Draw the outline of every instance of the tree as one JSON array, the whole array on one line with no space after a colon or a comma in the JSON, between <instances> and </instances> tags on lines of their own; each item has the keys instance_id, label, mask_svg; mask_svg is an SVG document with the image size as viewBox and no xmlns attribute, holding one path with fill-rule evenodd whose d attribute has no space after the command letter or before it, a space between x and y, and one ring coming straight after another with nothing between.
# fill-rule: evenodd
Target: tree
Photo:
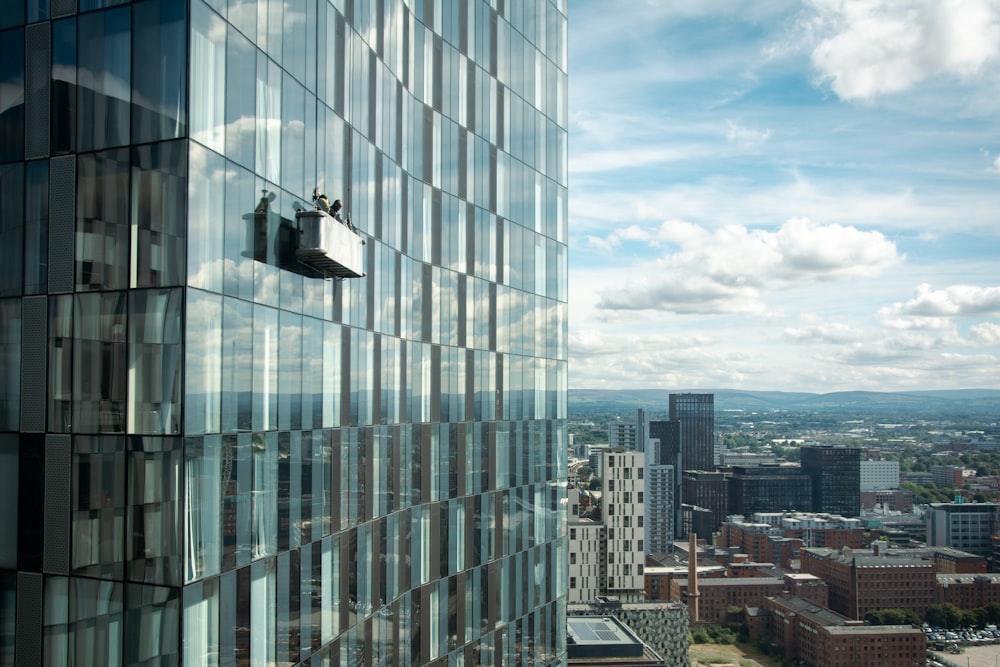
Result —
<instances>
[{"instance_id":1,"label":"tree","mask_svg":"<svg viewBox=\"0 0 1000 667\"><path fill-rule=\"evenodd\" d=\"M950 603L936 604L930 606L925 616L925 620L930 626L937 627L953 628L962 626L963 618L962 610Z\"/></svg>"},{"instance_id":2,"label":"tree","mask_svg":"<svg viewBox=\"0 0 1000 667\"><path fill-rule=\"evenodd\" d=\"M889 609L872 610L866 614L865 619L871 625L918 625L922 622L920 618L914 611L907 609L903 609L893 608Z\"/></svg>"},{"instance_id":3,"label":"tree","mask_svg":"<svg viewBox=\"0 0 1000 667\"><path fill-rule=\"evenodd\" d=\"M588 489L593 491L596 490L600 490L602 487L602 483L600 478L595 477L590 480L588 485Z\"/></svg>"}]
</instances>

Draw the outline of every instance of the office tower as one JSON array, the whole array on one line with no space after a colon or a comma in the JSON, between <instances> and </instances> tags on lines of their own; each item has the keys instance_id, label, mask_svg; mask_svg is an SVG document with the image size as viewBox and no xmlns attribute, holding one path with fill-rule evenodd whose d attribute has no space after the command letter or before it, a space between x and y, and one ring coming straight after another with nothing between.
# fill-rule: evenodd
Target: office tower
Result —
<instances>
[{"instance_id":1,"label":"office tower","mask_svg":"<svg viewBox=\"0 0 1000 667\"><path fill-rule=\"evenodd\" d=\"M1000 535L1000 503L933 503L925 516L927 546L945 546L981 556L991 562L992 572L997 570L992 536Z\"/></svg>"},{"instance_id":2,"label":"office tower","mask_svg":"<svg viewBox=\"0 0 1000 667\"><path fill-rule=\"evenodd\" d=\"M671 519L670 524L669 541L658 545L669 544L670 548L662 550L664 553L672 551L672 539L680 537L681 522L681 487L684 465L681 441L683 425L679 421L650 420L648 427L648 449L650 456L647 460L647 467L659 466L657 471L650 470L658 490L662 485L664 476L667 472L665 467L669 467L672 474L670 493L657 490L647 506L651 516L663 517L669 515ZM658 524L650 527L651 531L659 531L659 522L663 519L658 519ZM670 506L664 506L668 501ZM658 547L655 551L662 551Z\"/></svg>"},{"instance_id":3,"label":"office tower","mask_svg":"<svg viewBox=\"0 0 1000 667\"><path fill-rule=\"evenodd\" d=\"M812 504L812 479L797 466L765 465L767 466L734 466L728 480L729 515L736 514L746 516L758 512L778 512L800 510L808 510Z\"/></svg>"},{"instance_id":4,"label":"office tower","mask_svg":"<svg viewBox=\"0 0 1000 667\"><path fill-rule=\"evenodd\" d=\"M711 472L686 470L682 478L682 492L685 502L697 507L707 509L710 513L709 526L696 532L711 543L712 534L718 530L726 519L729 512L728 501L728 483L727 476L721 472Z\"/></svg>"},{"instance_id":5,"label":"office tower","mask_svg":"<svg viewBox=\"0 0 1000 667\"><path fill-rule=\"evenodd\" d=\"M604 594L616 597L624 601L641 601L644 597L644 574L645 552L644 539L645 511L645 468L644 455L638 452L623 450L610 450L604 454L603 471L602 510L606 533L606 554Z\"/></svg>"},{"instance_id":6,"label":"office tower","mask_svg":"<svg viewBox=\"0 0 1000 667\"><path fill-rule=\"evenodd\" d=\"M900 465L898 461L882 460L861 460L860 465L860 478L859 485L860 491L880 491L894 489L898 489L900 484Z\"/></svg>"},{"instance_id":7,"label":"office tower","mask_svg":"<svg viewBox=\"0 0 1000 667\"><path fill-rule=\"evenodd\" d=\"M561 663L565 658L566 299L566 0L527 3L276 0L14 0L0 14L0 473L0 663L61 664L70 655L89 665ZM343 224L312 209L312 192L344 205ZM350 241L329 246L318 228ZM356 251L360 265L334 255Z\"/></svg>"},{"instance_id":8,"label":"office tower","mask_svg":"<svg viewBox=\"0 0 1000 667\"><path fill-rule=\"evenodd\" d=\"M855 517L860 515L860 448L837 446L803 446L800 449L801 470L812 478L812 511L833 513L848 517Z\"/></svg>"},{"instance_id":9,"label":"office tower","mask_svg":"<svg viewBox=\"0 0 1000 667\"><path fill-rule=\"evenodd\" d=\"M681 442L685 470L696 470L713 471L720 460L715 449L714 416L714 394L669 394L669 419L681 421ZM682 502L692 502L685 497Z\"/></svg>"}]
</instances>

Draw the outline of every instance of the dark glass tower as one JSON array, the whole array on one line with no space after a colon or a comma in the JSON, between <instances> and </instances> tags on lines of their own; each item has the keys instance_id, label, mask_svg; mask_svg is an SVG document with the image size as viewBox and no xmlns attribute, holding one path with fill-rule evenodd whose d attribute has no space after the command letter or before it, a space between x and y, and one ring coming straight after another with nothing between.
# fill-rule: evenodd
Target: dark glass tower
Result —
<instances>
[{"instance_id":1,"label":"dark glass tower","mask_svg":"<svg viewBox=\"0 0 1000 667\"><path fill-rule=\"evenodd\" d=\"M860 515L860 448L836 446L801 446L800 451L801 470L812 478L812 511L838 514L847 517L855 517Z\"/></svg>"},{"instance_id":2,"label":"dark glass tower","mask_svg":"<svg viewBox=\"0 0 1000 667\"><path fill-rule=\"evenodd\" d=\"M714 394L693 394L669 394L669 419L681 421L681 445L685 470L714 471L716 463L715 458L714 413ZM693 502L685 498L683 502Z\"/></svg>"},{"instance_id":3,"label":"dark glass tower","mask_svg":"<svg viewBox=\"0 0 1000 667\"><path fill-rule=\"evenodd\" d=\"M566 0L528 2L363 0L10 0L0 15L0 510L0 664L190 665L465 664L561 663L565 658L566 301L567 297ZM317 187L350 212L365 276L333 280L316 262L299 218Z\"/></svg>"}]
</instances>

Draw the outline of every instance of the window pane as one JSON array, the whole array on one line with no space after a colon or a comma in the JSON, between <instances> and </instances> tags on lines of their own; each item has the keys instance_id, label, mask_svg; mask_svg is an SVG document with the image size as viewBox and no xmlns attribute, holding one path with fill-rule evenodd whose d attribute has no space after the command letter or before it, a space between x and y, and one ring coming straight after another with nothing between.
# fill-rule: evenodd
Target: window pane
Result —
<instances>
[{"instance_id":1,"label":"window pane","mask_svg":"<svg viewBox=\"0 0 1000 667\"><path fill-rule=\"evenodd\" d=\"M38 294L47 292L48 234L48 199L49 195L48 180L49 167L47 159L27 163L25 170L25 206L24 219L25 223L24 256L24 294Z\"/></svg>"},{"instance_id":2,"label":"window pane","mask_svg":"<svg viewBox=\"0 0 1000 667\"><path fill-rule=\"evenodd\" d=\"M225 184L226 162L221 156L191 142L189 169L194 176L190 181L188 196L188 285L216 292L222 293L223 264L219 259L222 255L224 246Z\"/></svg>"},{"instance_id":3,"label":"window pane","mask_svg":"<svg viewBox=\"0 0 1000 667\"><path fill-rule=\"evenodd\" d=\"M133 60L135 68L132 74L132 130L134 143L184 137L186 128L185 70L186 58L185 27L185 3L168 0L150 0L133 4Z\"/></svg>"},{"instance_id":4,"label":"window pane","mask_svg":"<svg viewBox=\"0 0 1000 667\"><path fill-rule=\"evenodd\" d=\"M0 571L0 664L7 665L14 665L14 649L16 621L16 587L17 575L15 571L8 572Z\"/></svg>"},{"instance_id":5,"label":"window pane","mask_svg":"<svg viewBox=\"0 0 1000 667\"><path fill-rule=\"evenodd\" d=\"M125 543L125 438L121 436L78 436L73 439L72 504L72 567L75 574L93 577L121 579L124 573Z\"/></svg>"},{"instance_id":6,"label":"window pane","mask_svg":"<svg viewBox=\"0 0 1000 667\"><path fill-rule=\"evenodd\" d=\"M52 57L51 120L51 134L50 149L53 155L69 153L75 151L76 141L77 67L77 23L75 18L52 22Z\"/></svg>"},{"instance_id":7,"label":"window pane","mask_svg":"<svg viewBox=\"0 0 1000 667\"><path fill-rule=\"evenodd\" d=\"M18 496L19 484L18 480L19 462L18 458L19 438L17 434L1 434L0 439L0 516L6 517L4 521L0 521L0 569L17 570ZM4 661L5 636L8 630L4 625L7 618L4 599L5 591L0 583L0 633L0 664L14 664ZM13 625L13 615L9 621Z\"/></svg>"},{"instance_id":8,"label":"window pane","mask_svg":"<svg viewBox=\"0 0 1000 667\"><path fill-rule=\"evenodd\" d=\"M126 395L126 347L125 332L126 300L124 292L81 294L76 295L74 320L73 370L74 432L124 432L125 421L124 410Z\"/></svg>"},{"instance_id":9,"label":"window pane","mask_svg":"<svg viewBox=\"0 0 1000 667\"><path fill-rule=\"evenodd\" d=\"M130 50L131 13L129 6L116 9L79 15L78 117L78 148L79 152L128 144L129 137L131 61Z\"/></svg>"},{"instance_id":10,"label":"window pane","mask_svg":"<svg viewBox=\"0 0 1000 667\"><path fill-rule=\"evenodd\" d=\"M25 100L24 79L24 35L21 29L0 32L0 162L20 160L24 158L24 104ZM11 14L18 14L14 11L14 6L23 11L23 2L4 3L4 9L0 14L0 27Z\"/></svg>"},{"instance_id":11,"label":"window pane","mask_svg":"<svg viewBox=\"0 0 1000 667\"><path fill-rule=\"evenodd\" d=\"M215 435L202 438L187 438L185 450L185 489L186 563L185 580L189 582L219 573L221 562L220 523L222 460L221 451L221 436Z\"/></svg>"},{"instance_id":12,"label":"window pane","mask_svg":"<svg viewBox=\"0 0 1000 667\"><path fill-rule=\"evenodd\" d=\"M245 167L250 169L254 169L256 118L256 50L252 43L235 29L230 26L227 47L226 67L225 116L225 148L227 157ZM252 200L244 203L246 207L253 204Z\"/></svg>"},{"instance_id":13,"label":"window pane","mask_svg":"<svg viewBox=\"0 0 1000 667\"><path fill-rule=\"evenodd\" d=\"M278 487L278 443L277 432L262 434L254 434L252 444L253 477L252 504L253 559L275 554L277 549L277 509Z\"/></svg>"},{"instance_id":14,"label":"window pane","mask_svg":"<svg viewBox=\"0 0 1000 667\"><path fill-rule=\"evenodd\" d=\"M24 171L22 162L8 165L0 165L0 296L14 296L22 294L23 223L24 219L23 205L24 199ZM0 133L0 152L5 138ZM3 81L0 79L0 95L2 95Z\"/></svg>"},{"instance_id":15,"label":"window pane","mask_svg":"<svg viewBox=\"0 0 1000 667\"><path fill-rule=\"evenodd\" d=\"M160 667L179 666L180 629L181 625L180 604L181 589L131 584L127 588L127 607L124 628L124 659L126 665L156 665Z\"/></svg>"},{"instance_id":16,"label":"window pane","mask_svg":"<svg viewBox=\"0 0 1000 667\"><path fill-rule=\"evenodd\" d=\"M131 214L132 244L130 285L134 287L174 286L183 284L185 275L184 210L187 180L187 159L186 142L176 141L137 147L132 152Z\"/></svg>"},{"instance_id":17,"label":"window pane","mask_svg":"<svg viewBox=\"0 0 1000 667\"><path fill-rule=\"evenodd\" d=\"M190 84L192 105L190 136L205 145L220 153L224 152L225 120L226 23L203 3L196 0L192 4L190 66Z\"/></svg>"},{"instance_id":18,"label":"window pane","mask_svg":"<svg viewBox=\"0 0 1000 667\"><path fill-rule=\"evenodd\" d=\"M129 440L128 469L127 557L128 563L127 578L133 581L179 586L182 578L182 520L178 493L181 486L182 445L180 438L160 437L133 437Z\"/></svg>"},{"instance_id":19,"label":"window pane","mask_svg":"<svg viewBox=\"0 0 1000 667\"><path fill-rule=\"evenodd\" d=\"M220 419L222 324L222 297L192 289L188 291L185 345L185 433L192 435L202 433L217 433L220 429Z\"/></svg>"},{"instance_id":20,"label":"window pane","mask_svg":"<svg viewBox=\"0 0 1000 667\"><path fill-rule=\"evenodd\" d=\"M77 290L127 288L128 254L128 199L129 153L127 149L118 149L80 156L78 162L77 185L76 276Z\"/></svg>"},{"instance_id":21,"label":"window pane","mask_svg":"<svg viewBox=\"0 0 1000 667\"><path fill-rule=\"evenodd\" d=\"M19 431L21 367L21 299L0 299L0 368L4 369L0 377L0 431ZM0 516L12 516L1 512ZM5 544L4 540L0 539L0 545ZM0 564L4 559L0 558Z\"/></svg>"},{"instance_id":22,"label":"window pane","mask_svg":"<svg viewBox=\"0 0 1000 667\"><path fill-rule=\"evenodd\" d=\"M181 334L181 310L182 294L180 289L136 291L130 293L129 324L129 342L128 433L180 433L180 409L179 404L182 355Z\"/></svg>"},{"instance_id":23,"label":"window pane","mask_svg":"<svg viewBox=\"0 0 1000 667\"><path fill-rule=\"evenodd\" d=\"M253 305L237 299L226 298L223 306L222 325L223 329L222 370L221 431L228 433L239 431L249 431L252 427L251 415L253 386Z\"/></svg>"},{"instance_id":24,"label":"window pane","mask_svg":"<svg viewBox=\"0 0 1000 667\"><path fill-rule=\"evenodd\" d=\"M184 606L183 617L184 630L183 665L200 665L206 667L214 667L219 664L220 649L219 642L219 583L217 579L185 587L183 597Z\"/></svg>"}]
</instances>

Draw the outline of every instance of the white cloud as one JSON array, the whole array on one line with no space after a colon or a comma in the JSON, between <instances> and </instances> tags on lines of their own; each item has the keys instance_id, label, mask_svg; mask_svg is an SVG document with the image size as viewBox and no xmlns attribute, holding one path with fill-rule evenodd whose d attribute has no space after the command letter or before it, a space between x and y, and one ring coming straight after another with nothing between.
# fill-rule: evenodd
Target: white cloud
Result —
<instances>
[{"instance_id":1,"label":"white cloud","mask_svg":"<svg viewBox=\"0 0 1000 667\"><path fill-rule=\"evenodd\" d=\"M970 335L973 341L987 345L996 345L1000 344L1000 324L988 322L985 322L970 326Z\"/></svg>"},{"instance_id":2,"label":"white cloud","mask_svg":"<svg viewBox=\"0 0 1000 667\"><path fill-rule=\"evenodd\" d=\"M773 133L770 129L761 130L748 127L733 121L728 121L726 134L728 141L745 150L752 150L757 148L770 139Z\"/></svg>"},{"instance_id":3,"label":"white cloud","mask_svg":"<svg viewBox=\"0 0 1000 667\"><path fill-rule=\"evenodd\" d=\"M735 224L711 231L688 222L675 220L664 222L659 228L641 233L639 229L630 231L627 237L655 246L667 245L677 249L662 256L646 271L644 279L629 282L622 287L602 292L598 307L613 310L661 310L680 313L741 313L761 316L769 313L761 297L763 289L875 275L903 260L893 244L877 231L867 232L839 225L818 225L806 219L792 219L775 231L753 230ZM625 235L613 231L607 238L608 247L622 245Z\"/></svg>"},{"instance_id":4,"label":"white cloud","mask_svg":"<svg viewBox=\"0 0 1000 667\"><path fill-rule=\"evenodd\" d=\"M811 28L823 36L812 52L811 58L821 80L828 83L839 97L846 100L869 99L878 95L903 91L931 77L942 75L965 78L975 75L1000 54L1000 7L995 0L809 0L819 14Z\"/></svg>"},{"instance_id":5,"label":"white cloud","mask_svg":"<svg viewBox=\"0 0 1000 667\"><path fill-rule=\"evenodd\" d=\"M822 323L796 328L786 328L783 335L792 342L841 344L856 342L862 337L863 333L843 323Z\"/></svg>"},{"instance_id":6,"label":"white cloud","mask_svg":"<svg viewBox=\"0 0 1000 667\"><path fill-rule=\"evenodd\" d=\"M919 318L945 318L967 316L979 316L1000 315L1000 286L985 287L972 285L955 285L934 291L927 283L917 286L915 297L905 302L897 303L878 312L881 318L889 320L900 317Z\"/></svg>"}]
</instances>

